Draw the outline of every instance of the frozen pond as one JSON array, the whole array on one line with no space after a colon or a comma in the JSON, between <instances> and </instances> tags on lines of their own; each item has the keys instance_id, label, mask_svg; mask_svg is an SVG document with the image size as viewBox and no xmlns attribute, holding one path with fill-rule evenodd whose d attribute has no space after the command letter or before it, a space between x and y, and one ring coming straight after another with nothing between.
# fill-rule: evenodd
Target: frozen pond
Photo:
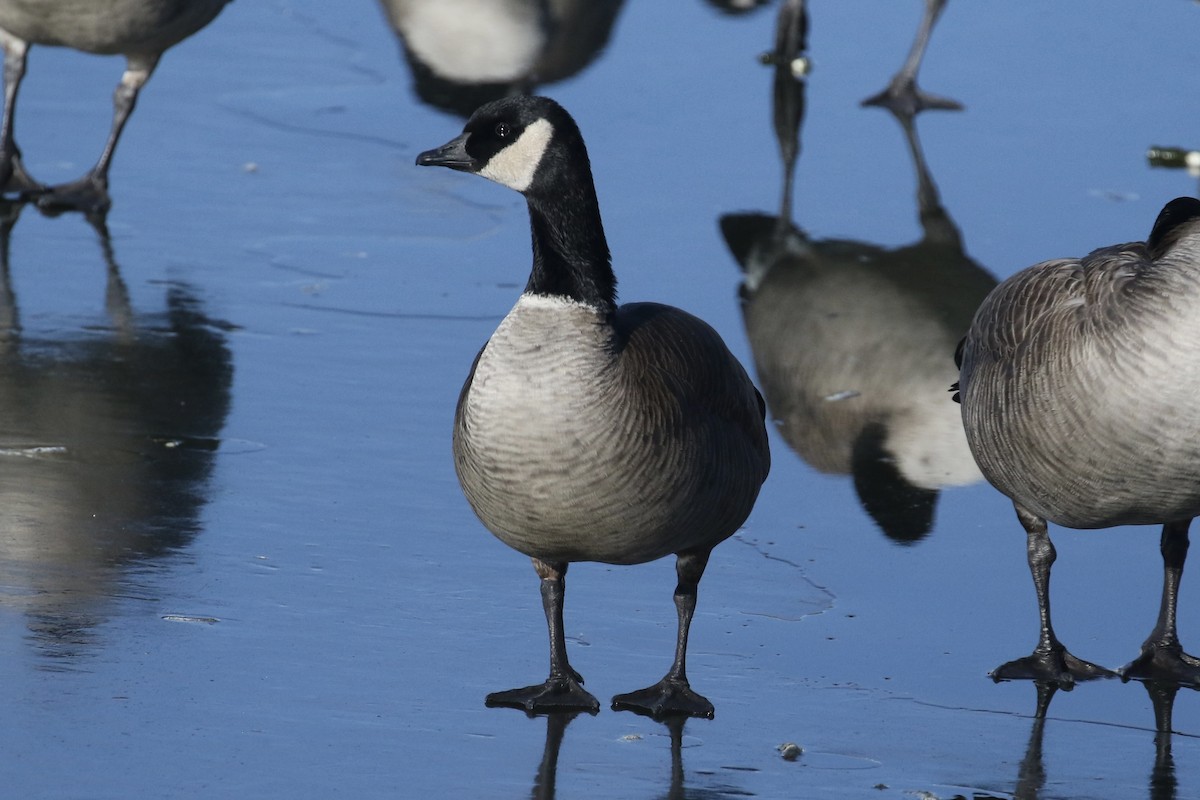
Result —
<instances>
[{"instance_id":1,"label":"frozen pond","mask_svg":"<svg viewBox=\"0 0 1200 800\"><path fill-rule=\"evenodd\" d=\"M11 797L950 798L1200 798L1200 696L1158 696L1139 683L1096 682L1054 696L1041 722L1032 684L990 682L988 670L1031 649L1038 627L1022 532L1006 499L975 476L937 415L917 416L950 382L924 360L890 378L900 354L941 347L990 284L1033 262L1146 236L1162 203L1198 189L1187 172L1148 166L1148 146L1200 147L1200 4L1067 1L1027 8L952 0L934 33L920 84L966 107L918 115L913 148L891 114L858 103L883 87L903 60L923 9L919 0L811 3L810 60L792 217L831 256L822 275L739 304L742 273L721 228L752 240L755 213L777 216L786 175L772 121L772 70L758 58L775 42L775 6L731 16L704 2L596 2L557 29L568 40L505 40L538 54L543 91L571 109L587 138L622 299L670 301L710 321L757 378L776 416L772 473L744 530L713 552L692 631L689 678L716 705L716 718L672 726L608 709L605 699L655 681L668 666L675 633L672 559L638 567L574 566L565 611L571 658L604 706L597 716L535 718L482 705L485 694L545 677L545 629L533 570L480 526L457 487L449 450L454 402L474 356L527 279L529 232L522 198L488 182L413 166L415 154L450 139L463 125L443 84L427 85L376 2L238 0L206 29L168 52L145 90L114 160L107 241L78 213L50 218L27 206L6 229L0 361L0 783ZM1131 659L1154 623L1162 580L1157 528L1055 532L1056 631L1079 656L1113 668ZM121 60L34 47L15 126L27 169L44 182L76 179L99 153ZM1200 652L1197 564L1182 584L1180 638ZM882 409L865 421L822 411L870 385ZM922 156L941 200L919 217L914 153ZM790 358L832 388L790 385ZM1156 715L1173 706L1173 736L1156 735ZM854 324L797 326L823 311ZM862 267L871 260L894 266L892 281ZM888 480L882 451L911 481ZM804 750L792 761L777 749L790 741Z\"/></svg>"}]
</instances>

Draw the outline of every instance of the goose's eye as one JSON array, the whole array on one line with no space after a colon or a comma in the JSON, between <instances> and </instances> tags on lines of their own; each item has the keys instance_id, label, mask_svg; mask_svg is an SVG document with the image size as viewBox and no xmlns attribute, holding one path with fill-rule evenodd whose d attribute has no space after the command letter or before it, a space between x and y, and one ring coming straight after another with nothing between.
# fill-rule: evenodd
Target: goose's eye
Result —
<instances>
[{"instance_id":1,"label":"goose's eye","mask_svg":"<svg viewBox=\"0 0 1200 800\"><path fill-rule=\"evenodd\" d=\"M501 140L506 140L511 135L511 128L506 122L501 122L496 124L495 131L494 131L497 138Z\"/></svg>"}]
</instances>

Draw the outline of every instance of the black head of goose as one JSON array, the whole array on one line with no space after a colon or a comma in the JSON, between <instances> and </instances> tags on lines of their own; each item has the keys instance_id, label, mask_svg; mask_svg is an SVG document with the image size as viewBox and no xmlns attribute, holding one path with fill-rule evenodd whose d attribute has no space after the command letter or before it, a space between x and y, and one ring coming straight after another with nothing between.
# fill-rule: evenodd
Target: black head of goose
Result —
<instances>
[{"instance_id":1,"label":"black head of goose","mask_svg":"<svg viewBox=\"0 0 1200 800\"><path fill-rule=\"evenodd\" d=\"M675 592L679 626L674 663L661 681L646 689L614 697L613 707L653 715L713 716L713 705L689 687L685 666L688 631L695 606L697 586L713 547L733 534L749 515L770 466L763 403L745 371L710 325L675 307L650 303L616 305L614 279L584 141L573 119L554 100L516 95L484 105L473 114L459 137L416 158L419 165L437 165L480 175L521 192L527 199L532 231L533 265L525 291L478 355L459 397L453 437L454 464L466 497L483 524L505 543L530 557L538 574L550 637L550 675L543 684L488 695L487 704L517 707L532 712L599 709L568 662L562 624L564 576L571 561L640 564L676 553L678 582Z\"/></svg>"},{"instance_id":2,"label":"black head of goose","mask_svg":"<svg viewBox=\"0 0 1200 800\"><path fill-rule=\"evenodd\" d=\"M1056 553L1047 531L1047 520L1072 528L1094 529L1126 524L1162 524L1161 546L1165 575L1159 618L1136 659L1118 671L1122 677L1200 685L1200 660L1183 652L1176 633L1175 614L1191 519L1200 513L1200 439L1195 436L1200 353L1190 339L1200 319L1200 200L1178 197L1163 208L1147 241L1101 248L1080 259L1051 260L1023 270L1000 284L982 303L959 350L959 392L968 444L985 477L1014 502L1018 518L1027 532L1028 558L1036 589L1041 622L1039 643L1031 655L1002 665L991 673L996 680L1031 679L1069 687L1076 680L1111 676L1113 672L1072 656L1054 635L1049 612L1049 576Z\"/></svg>"}]
</instances>

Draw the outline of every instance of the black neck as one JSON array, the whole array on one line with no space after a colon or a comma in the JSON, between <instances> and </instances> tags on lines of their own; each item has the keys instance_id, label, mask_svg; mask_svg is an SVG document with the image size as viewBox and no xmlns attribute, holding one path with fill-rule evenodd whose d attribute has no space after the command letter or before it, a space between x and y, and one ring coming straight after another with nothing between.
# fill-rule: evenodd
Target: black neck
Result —
<instances>
[{"instance_id":1,"label":"black neck","mask_svg":"<svg viewBox=\"0 0 1200 800\"><path fill-rule=\"evenodd\" d=\"M542 198L533 194L527 194L532 234L533 266L525 292L564 297L593 306L606 313L614 312L616 305L616 280L611 268L609 251L603 230L597 199L589 178L586 184L552 198Z\"/></svg>"}]
</instances>

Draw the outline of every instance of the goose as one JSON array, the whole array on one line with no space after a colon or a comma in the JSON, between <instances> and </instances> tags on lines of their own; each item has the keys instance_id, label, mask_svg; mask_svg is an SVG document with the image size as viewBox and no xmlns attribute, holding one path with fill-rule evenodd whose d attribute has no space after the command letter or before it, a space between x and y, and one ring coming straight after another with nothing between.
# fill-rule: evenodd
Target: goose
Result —
<instances>
[{"instance_id":1,"label":"goose","mask_svg":"<svg viewBox=\"0 0 1200 800\"><path fill-rule=\"evenodd\" d=\"M0 44L4 49L4 109L0 129L0 191L34 198L41 209L56 212L72 210L101 214L109 208L108 169L122 131L134 107L139 93L166 50L211 23L229 0L12 0L0 3ZM109 136L97 162L86 175L73 182L49 188L35 181L24 169L14 135L14 118L17 95L25 72L30 45L63 46L98 55L123 54L128 64L113 95L114 112Z\"/></svg>"},{"instance_id":2,"label":"goose","mask_svg":"<svg viewBox=\"0 0 1200 800\"><path fill-rule=\"evenodd\" d=\"M1176 607L1192 518L1200 512L1200 439L1195 434L1196 386L1200 379L1200 353L1188 339L1200 321L1200 201L1183 196L1164 206L1146 241L1101 248L1080 259L1049 260L1024 270L1001 283L982 303L959 350L959 396L968 444L984 476L1013 501L1018 519L1027 533L1027 554L1039 605L1040 637L1032 655L1003 664L991 673L994 680L1031 679L1070 687L1076 681L1113 675L1111 671L1075 657L1059 642L1050 623L1049 580L1055 553L1046 522L1081 529L1160 523L1164 581L1159 617L1137 657L1117 672L1122 677L1200 685L1200 660L1183 652L1176 630Z\"/></svg>"},{"instance_id":3,"label":"goose","mask_svg":"<svg viewBox=\"0 0 1200 800\"><path fill-rule=\"evenodd\" d=\"M770 467L764 404L749 376L712 327L678 308L654 303L616 304L616 287L585 144L575 121L558 103L545 97L518 95L483 104L468 120L460 136L417 157L416 163L478 174L525 195L532 229L533 266L525 289L476 358L457 403L453 436L454 465L464 494L482 523L505 544L530 557L539 579L550 640L550 674L543 684L489 694L487 705L522 708L530 714L600 708L568 661L563 630L564 578L571 562L587 561L631 566L676 554L678 633L673 664L661 681L645 689L615 696L611 707L660 718L679 715L713 718L713 704L689 687L685 653L700 580L713 547L732 535L749 515Z\"/></svg>"}]
</instances>

